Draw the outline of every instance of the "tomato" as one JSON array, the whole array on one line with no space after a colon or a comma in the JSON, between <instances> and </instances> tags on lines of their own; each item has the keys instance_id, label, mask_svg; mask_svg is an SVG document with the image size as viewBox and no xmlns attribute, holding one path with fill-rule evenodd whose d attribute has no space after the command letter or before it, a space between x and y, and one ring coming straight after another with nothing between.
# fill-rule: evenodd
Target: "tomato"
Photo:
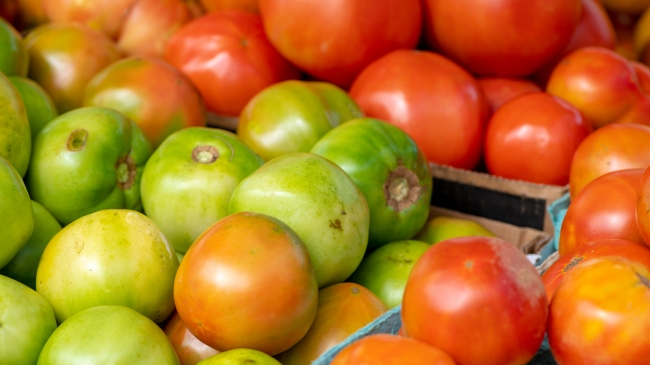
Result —
<instances>
[{"instance_id":1,"label":"tomato","mask_svg":"<svg viewBox=\"0 0 650 365\"><path fill-rule=\"evenodd\" d=\"M650 246L650 170L650 164L648 164L641 178L640 185L637 193L636 210L636 225L646 245Z\"/></svg>"},{"instance_id":2,"label":"tomato","mask_svg":"<svg viewBox=\"0 0 650 365\"><path fill-rule=\"evenodd\" d=\"M633 241L622 239L603 239L584 244L563 255L542 274L542 280L545 286L548 300L550 302L558 286L566 275L578 265L596 257L613 256L625 258L631 260L638 261L650 269L650 249L646 246Z\"/></svg>"},{"instance_id":3,"label":"tomato","mask_svg":"<svg viewBox=\"0 0 650 365\"><path fill-rule=\"evenodd\" d=\"M430 244L435 244L446 239L458 237L471 236L479 236L496 237L496 235L479 222L470 219L462 218L457 218L441 215L430 217L423 228L414 238Z\"/></svg>"},{"instance_id":4,"label":"tomato","mask_svg":"<svg viewBox=\"0 0 650 365\"><path fill-rule=\"evenodd\" d=\"M427 221L431 199L432 179L426 158L415 142L403 131L397 127L381 120L370 118L359 118L347 122L331 130L314 145L310 152L324 157L340 166L352 179L363 193L369 205L370 215L369 241L368 246L371 250L389 242L407 239L416 234ZM377 150L378 146L382 147L380 154Z\"/></svg>"},{"instance_id":5,"label":"tomato","mask_svg":"<svg viewBox=\"0 0 650 365\"><path fill-rule=\"evenodd\" d=\"M49 19L47 17L42 0L18 0L17 3L18 3L19 11L20 21L24 30L29 30L35 27L49 22Z\"/></svg>"},{"instance_id":6,"label":"tomato","mask_svg":"<svg viewBox=\"0 0 650 365\"><path fill-rule=\"evenodd\" d=\"M163 329L170 341L179 359L181 365L195 365L203 360L219 353L220 352L206 345L199 340L191 333L178 314L178 311L173 314Z\"/></svg>"},{"instance_id":7,"label":"tomato","mask_svg":"<svg viewBox=\"0 0 650 365\"><path fill-rule=\"evenodd\" d=\"M573 32L579 21L582 7L580 0L546 0L542 2L521 0L498 0L494 1L472 0L455 1L441 0L425 0L425 32L428 43L476 74L502 76L525 76L535 72L567 45Z\"/></svg>"},{"instance_id":8,"label":"tomato","mask_svg":"<svg viewBox=\"0 0 650 365\"><path fill-rule=\"evenodd\" d=\"M83 98L83 90L90 79L103 68L121 58L121 54L114 43L102 33L80 24L63 24L49 23L40 26L29 33L24 39L29 53L30 63L28 77L39 83L52 98L59 113L63 113L81 107Z\"/></svg>"},{"instance_id":9,"label":"tomato","mask_svg":"<svg viewBox=\"0 0 650 365\"><path fill-rule=\"evenodd\" d=\"M179 361L169 341L162 330L151 320L130 308L116 305L105 305L87 309L76 314L56 329L45 345L38 359L38 363L44 365L66 364L71 365L81 365L91 363L126 363L134 365L146 365L150 364L167 365L179 365Z\"/></svg>"},{"instance_id":10,"label":"tomato","mask_svg":"<svg viewBox=\"0 0 650 365\"><path fill-rule=\"evenodd\" d=\"M340 0L336 1L305 0L299 2L287 0L259 0L259 6L265 31L274 47L286 58L305 72L317 79L333 83L347 89L359 73L373 61L394 50L415 48L420 37L422 20L420 0L384 0L380 6L372 2Z\"/></svg>"},{"instance_id":11,"label":"tomato","mask_svg":"<svg viewBox=\"0 0 650 365\"><path fill-rule=\"evenodd\" d=\"M586 47L573 52L561 60L551 73L547 86L546 91L567 101L579 110L593 127L595 129L614 122L620 118L642 98L643 94L632 65L624 58L612 50L599 47Z\"/></svg>"},{"instance_id":12,"label":"tomato","mask_svg":"<svg viewBox=\"0 0 650 365\"><path fill-rule=\"evenodd\" d=\"M650 94L650 67L642 63L635 61L630 61L637 76L638 81L642 91L646 94Z\"/></svg>"},{"instance_id":13,"label":"tomato","mask_svg":"<svg viewBox=\"0 0 650 365\"><path fill-rule=\"evenodd\" d=\"M447 353L459 364L526 364L537 352L544 338L547 314L547 301L544 286L538 273L522 251L506 241L498 238L474 236L449 239L435 244L419 258L412 270L406 286L402 307L402 321L405 332L411 338L425 342Z\"/></svg>"},{"instance_id":14,"label":"tomato","mask_svg":"<svg viewBox=\"0 0 650 365\"><path fill-rule=\"evenodd\" d=\"M259 13L259 0L200 0L201 5L204 7L207 12L213 12L223 10L231 10L233 9L244 10L252 12Z\"/></svg>"},{"instance_id":15,"label":"tomato","mask_svg":"<svg viewBox=\"0 0 650 365\"><path fill-rule=\"evenodd\" d=\"M268 40L264 32L260 16L251 12L231 10L207 14L191 21L179 29L170 39L166 46L164 57L167 61L187 75L197 87L202 95L209 110L217 114L232 116L238 116L248 101L256 94L267 86L281 81L299 78L299 72L275 50Z\"/></svg>"},{"instance_id":16,"label":"tomato","mask_svg":"<svg viewBox=\"0 0 650 365\"><path fill-rule=\"evenodd\" d=\"M10 76L9 80L14 86L20 95L25 107L29 123L32 141L44 126L59 115L52 99L40 85L34 81L26 77L16 76Z\"/></svg>"},{"instance_id":17,"label":"tomato","mask_svg":"<svg viewBox=\"0 0 650 365\"><path fill-rule=\"evenodd\" d=\"M578 110L563 100L543 92L534 92L515 98L498 109L489 121L486 132L484 148L484 157L488 172L493 175L536 183L556 185L566 185L569 181L569 174L574 153L580 144L589 134L591 129Z\"/></svg>"},{"instance_id":18,"label":"tomato","mask_svg":"<svg viewBox=\"0 0 650 365\"><path fill-rule=\"evenodd\" d=\"M201 361L198 365L236 365L243 364L266 365L281 365L276 359L262 352L252 349L240 348L238 349L228 350Z\"/></svg>"},{"instance_id":19,"label":"tomato","mask_svg":"<svg viewBox=\"0 0 650 365\"><path fill-rule=\"evenodd\" d=\"M188 328L200 341L213 348L222 351L240 348L249 348L273 355L288 349L300 340L307 332L316 314L318 291L317 281L304 243L292 229L280 220L263 214L243 212L223 218L205 231L194 243L183 258L176 277L174 288L174 297L178 313Z\"/></svg>"},{"instance_id":20,"label":"tomato","mask_svg":"<svg viewBox=\"0 0 650 365\"><path fill-rule=\"evenodd\" d=\"M491 115L500 107L508 101L518 96L531 92L537 92L542 91L540 87L531 81L521 78L495 77L484 76L477 78L478 83L486 99L489 109L489 114Z\"/></svg>"},{"instance_id":21,"label":"tomato","mask_svg":"<svg viewBox=\"0 0 650 365\"><path fill-rule=\"evenodd\" d=\"M229 204L229 213L244 212L255 212L270 215L282 221L295 230L305 243L318 281L319 288L342 282L352 274L362 260L368 244L369 220L369 207L364 195L347 173L336 164L321 156L309 153L296 152L281 156L267 162L239 183L233 192Z\"/></svg>"},{"instance_id":22,"label":"tomato","mask_svg":"<svg viewBox=\"0 0 650 365\"><path fill-rule=\"evenodd\" d=\"M640 182L645 169L627 169L607 173L595 179L586 185L571 201L562 224L559 237L559 245L558 249L561 256L586 243L602 239L626 239L643 244L643 240L637 227L636 216L637 193L640 187Z\"/></svg>"},{"instance_id":23,"label":"tomato","mask_svg":"<svg viewBox=\"0 0 650 365\"><path fill-rule=\"evenodd\" d=\"M45 13L50 21L56 23L80 23L91 27L96 30L101 32L112 38L116 36L125 18L125 15L136 0L42 0Z\"/></svg>"},{"instance_id":24,"label":"tomato","mask_svg":"<svg viewBox=\"0 0 650 365\"><path fill-rule=\"evenodd\" d=\"M15 75L20 76L26 76L29 64L29 57L25 43L23 38L13 25L3 18L0 18L0 72L4 73L6 77Z\"/></svg>"},{"instance_id":25,"label":"tomato","mask_svg":"<svg viewBox=\"0 0 650 365\"><path fill-rule=\"evenodd\" d=\"M32 154L32 145L31 130L25 105L20 94L9 79L0 71L0 156L8 160L8 161L21 177L24 177L30 163Z\"/></svg>"},{"instance_id":26,"label":"tomato","mask_svg":"<svg viewBox=\"0 0 650 365\"><path fill-rule=\"evenodd\" d=\"M576 150L571 163L569 179L570 194L574 198L590 181L609 172L626 169L644 168L650 165L650 126L634 124L612 124L603 127L593 132L583 140Z\"/></svg>"},{"instance_id":27,"label":"tomato","mask_svg":"<svg viewBox=\"0 0 650 365\"><path fill-rule=\"evenodd\" d=\"M595 258L576 267L567 274L557 289L549 307L548 338L552 354L559 364L640 364L650 357L650 340L646 335L650 329L650 270L639 263L616 257Z\"/></svg>"},{"instance_id":28,"label":"tomato","mask_svg":"<svg viewBox=\"0 0 650 365\"><path fill-rule=\"evenodd\" d=\"M0 227L0 242L2 242L0 249L0 269L9 263L27 242L32 234L34 229L34 219L32 213L32 209L28 192L22 179L11 163L4 158L0 156L0 209L3 213L3 218Z\"/></svg>"},{"instance_id":29,"label":"tomato","mask_svg":"<svg viewBox=\"0 0 650 365\"><path fill-rule=\"evenodd\" d=\"M201 96L190 80L177 69L157 57L151 56L133 56L113 63L102 70L89 81L83 93L83 106L98 106L111 108L117 110L134 121L155 147L159 146L170 134L183 128L206 125L206 112Z\"/></svg>"},{"instance_id":30,"label":"tomato","mask_svg":"<svg viewBox=\"0 0 650 365\"><path fill-rule=\"evenodd\" d=\"M339 283L321 289L318 294L318 306L315 319L307 334L295 345L280 355L279 360L284 365L299 365L310 364L331 348L342 342L357 331L383 314L389 309L387 305L371 291L361 285L352 283Z\"/></svg>"},{"instance_id":31,"label":"tomato","mask_svg":"<svg viewBox=\"0 0 650 365\"><path fill-rule=\"evenodd\" d=\"M436 348L419 341L404 337L393 336L386 334L375 334L359 339L345 348L332 360L331 365L372 365L376 364L389 365L400 365L404 364L417 365L455 365L454 360L442 351Z\"/></svg>"},{"instance_id":32,"label":"tomato","mask_svg":"<svg viewBox=\"0 0 650 365\"><path fill-rule=\"evenodd\" d=\"M487 104L476 80L473 76L450 60L433 52L405 50L399 50L390 53L370 64L355 80L350 89L350 96L356 101L367 116L384 120L404 130L418 145L430 162L466 169L473 169L479 162L482 150L482 141L487 114Z\"/></svg>"},{"instance_id":33,"label":"tomato","mask_svg":"<svg viewBox=\"0 0 650 365\"><path fill-rule=\"evenodd\" d=\"M295 152L307 152L331 129L351 119L364 116L359 107L344 90L331 83L311 81L289 80L274 84L265 88L254 96L246 105L241 114L236 128L238 136L258 154L267 161L284 154Z\"/></svg>"}]
</instances>

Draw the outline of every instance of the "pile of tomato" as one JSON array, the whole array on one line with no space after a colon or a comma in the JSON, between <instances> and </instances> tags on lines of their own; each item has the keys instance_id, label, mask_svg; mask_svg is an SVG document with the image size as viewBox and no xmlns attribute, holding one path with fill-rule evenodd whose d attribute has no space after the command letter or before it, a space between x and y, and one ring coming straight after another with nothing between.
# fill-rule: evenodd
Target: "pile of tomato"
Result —
<instances>
[{"instance_id":1,"label":"pile of tomato","mask_svg":"<svg viewBox=\"0 0 650 365\"><path fill-rule=\"evenodd\" d=\"M546 339L558 364L645 363L650 351L645 335L650 329L650 15L649 0L347 0L3 0L0 9L0 363L12 364L108 363L205 365L245 363L307 365L392 308L401 306L402 327L398 335L373 335L352 343L333 359L333 365L396 364L528 364ZM560 230L557 260L542 275L519 249L476 224L435 222L429 215L432 190L431 163L532 183L569 187L571 201ZM441 229L446 237L433 240L433 229ZM222 127L217 120L230 120L232 129Z\"/></svg>"}]
</instances>

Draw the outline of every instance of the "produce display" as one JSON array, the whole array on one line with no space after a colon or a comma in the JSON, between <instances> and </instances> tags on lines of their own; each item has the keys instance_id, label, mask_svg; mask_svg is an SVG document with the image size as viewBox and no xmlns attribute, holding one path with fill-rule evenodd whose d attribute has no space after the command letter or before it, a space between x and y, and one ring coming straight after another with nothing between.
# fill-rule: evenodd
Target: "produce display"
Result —
<instances>
[{"instance_id":1,"label":"produce display","mask_svg":"<svg viewBox=\"0 0 650 365\"><path fill-rule=\"evenodd\" d=\"M433 365L645 364L650 356L650 145L650 0L58 0L3 0L0 4L0 365L110 364L259 365ZM459 198L457 190L448 192L469 208L490 193L492 199L507 198L500 186L522 186L512 199L537 204L539 228L435 205L437 166L481 176L485 183ZM566 207L559 219L544 204L550 203L526 186L563 190Z\"/></svg>"}]
</instances>

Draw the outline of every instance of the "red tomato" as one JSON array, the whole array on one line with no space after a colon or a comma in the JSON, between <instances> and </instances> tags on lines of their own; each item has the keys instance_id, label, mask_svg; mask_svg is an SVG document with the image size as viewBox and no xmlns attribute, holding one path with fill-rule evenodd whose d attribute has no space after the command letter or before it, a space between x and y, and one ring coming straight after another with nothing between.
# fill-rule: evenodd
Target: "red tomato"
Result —
<instances>
[{"instance_id":1,"label":"red tomato","mask_svg":"<svg viewBox=\"0 0 650 365\"><path fill-rule=\"evenodd\" d=\"M344 349L332 360L331 365L374 365L378 364L387 365L454 365L456 364L450 356L438 349L423 342L417 341L409 338L384 334L376 334L362 338L351 344Z\"/></svg>"},{"instance_id":2,"label":"red tomato","mask_svg":"<svg viewBox=\"0 0 650 365\"><path fill-rule=\"evenodd\" d=\"M583 119L582 115L572 106L560 99L543 92L536 92L524 95L510 101L497 110L488 123L485 140L484 154L487 170L493 175L543 184L564 185L569 182L569 173L574 152L583 140L590 132L590 127Z\"/></svg>"},{"instance_id":3,"label":"red tomato","mask_svg":"<svg viewBox=\"0 0 650 365\"><path fill-rule=\"evenodd\" d=\"M593 259L580 265L567 274L558 288L550 304L548 327L548 339L552 353L558 364L645 364L650 357L650 339L647 335L650 330L650 271L639 263L616 257L604 257Z\"/></svg>"},{"instance_id":4,"label":"red tomato","mask_svg":"<svg viewBox=\"0 0 650 365\"><path fill-rule=\"evenodd\" d=\"M625 239L644 244L636 224L636 211L637 193L640 187L640 182L645 169L628 169L610 172L595 179L586 185L572 200L562 224L560 232L558 249L560 256L564 255L580 246L593 241L605 239Z\"/></svg>"},{"instance_id":5,"label":"red tomato","mask_svg":"<svg viewBox=\"0 0 650 365\"><path fill-rule=\"evenodd\" d=\"M425 0L425 30L427 42L476 74L506 76L524 76L534 73L567 45L580 18L581 10L581 0L549 0L539 1L517 0L495 0L491 1L479 0Z\"/></svg>"},{"instance_id":6,"label":"red tomato","mask_svg":"<svg viewBox=\"0 0 650 365\"><path fill-rule=\"evenodd\" d=\"M174 313L165 325L163 329L170 341L180 361L180 365L196 365L202 360L210 357L219 353L220 352L206 345L195 337L187 328L176 311Z\"/></svg>"},{"instance_id":7,"label":"red tomato","mask_svg":"<svg viewBox=\"0 0 650 365\"><path fill-rule=\"evenodd\" d=\"M646 245L650 246L650 164L648 164L641 178L640 185L637 195L636 210L636 219L637 227Z\"/></svg>"},{"instance_id":8,"label":"red tomato","mask_svg":"<svg viewBox=\"0 0 650 365\"><path fill-rule=\"evenodd\" d=\"M609 172L626 169L645 168L650 165L650 126L631 124L609 124L593 132L583 140L576 150L572 160L569 178L570 193L573 198L591 181Z\"/></svg>"},{"instance_id":9,"label":"red tomato","mask_svg":"<svg viewBox=\"0 0 650 365\"><path fill-rule=\"evenodd\" d=\"M209 110L221 115L238 116L245 105L258 92L270 85L284 80L299 78L299 72L275 50L266 37L259 15L249 12L232 10L206 14L188 23L176 32L168 42L165 52L165 59L184 73L192 80L201 93Z\"/></svg>"},{"instance_id":10,"label":"red tomato","mask_svg":"<svg viewBox=\"0 0 650 365\"><path fill-rule=\"evenodd\" d=\"M490 115L494 113L497 109L508 101L518 96L531 92L537 92L542 91L538 85L529 80L521 78L493 77L479 77L477 80L488 104Z\"/></svg>"},{"instance_id":11,"label":"red tomato","mask_svg":"<svg viewBox=\"0 0 650 365\"><path fill-rule=\"evenodd\" d=\"M478 84L473 76L450 60L433 52L407 50L399 50L390 53L369 65L354 82L350 90L350 95L358 104L367 116L384 120L404 130L419 146L430 162L466 169L472 169L477 166L481 156L483 135L487 116L487 104Z\"/></svg>"},{"instance_id":12,"label":"red tomato","mask_svg":"<svg viewBox=\"0 0 650 365\"><path fill-rule=\"evenodd\" d=\"M223 10L243 10L252 12L259 13L259 0L200 0L201 5L204 7L207 12L213 12Z\"/></svg>"},{"instance_id":13,"label":"red tomato","mask_svg":"<svg viewBox=\"0 0 650 365\"><path fill-rule=\"evenodd\" d=\"M646 65L637 61L630 61L636 74L639 84L641 87L642 91L646 93L646 94L650 94L650 68Z\"/></svg>"},{"instance_id":14,"label":"red tomato","mask_svg":"<svg viewBox=\"0 0 650 365\"><path fill-rule=\"evenodd\" d=\"M316 315L318 291L318 285L305 245L293 230L279 220L266 215L254 213L236 213L222 219L210 227L194 242L185 255L177 272L174 287L174 299L178 313L188 328L200 341L213 348L222 351L238 348L248 348L274 355L286 350L295 344L306 334Z\"/></svg>"},{"instance_id":15,"label":"red tomato","mask_svg":"<svg viewBox=\"0 0 650 365\"><path fill-rule=\"evenodd\" d=\"M522 251L506 241L496 238L475 236L447 239L434 245L419 258L411 272L405 291L402 306L402 320L405 331L411 338L425 342L446 352L459 364L469 365L480 364L524 364L531 360L538 350L544 337L547 314L547 301L544 286L536 269L528 260Z\"/></svg>"},{"instance_id":16,"label":"red tomato","mask_svg":"<svg viewBox=\"0 0 650 365\"><path fill-rule=\"evenodd\" d=\"M259 6L264 24L264 28L272 44L288 59L304 71L320 80L327 81L345 88L349 87L357 75L371 62L396 49L415 48L420 36L422 25L421 5L419 0L385 0L378 3L372 1L344 0L304 0L300 1L284 0L259 0Z\"/></svg>"},{"instance_id":17,"label":"red tomato","mask_svg":"<svg viewBox=\"0 0 650 365\"><path fill-rule=\"evenodd\" d=\"M646 246L633 241L622 239L605 239L587 243L576 248L561 257L552 265L546 270L542 276L542 280L545 286L548 300L550 302L558 286L566 275L576 266L596 257L615 256L637 261L650 269L650 249Z\"/></svg>"}]
</instances>

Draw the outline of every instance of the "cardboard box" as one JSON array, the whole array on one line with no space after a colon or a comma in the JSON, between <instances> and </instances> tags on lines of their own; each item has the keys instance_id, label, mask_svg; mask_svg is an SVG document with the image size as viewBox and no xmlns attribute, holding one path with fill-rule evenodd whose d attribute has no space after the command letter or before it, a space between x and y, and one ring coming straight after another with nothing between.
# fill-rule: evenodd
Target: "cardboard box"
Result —
<instances>
[{"instance_id":1,"label":"cardboard box","mask_svg":"<svg viewBox=\"0 0 650 365\"><path fill-rule=\"evenodd\" d=\"M553 235L554 227L548 211L548 206L569 191L568 185L562 186L539 184L493 176L487 173L466 170L430 163L429 167L433 178L433 189L431 205L437 206L477 216L489 218L493 220L509 223L516 226L532 228Z\"/></svg>"}]
</instances>

